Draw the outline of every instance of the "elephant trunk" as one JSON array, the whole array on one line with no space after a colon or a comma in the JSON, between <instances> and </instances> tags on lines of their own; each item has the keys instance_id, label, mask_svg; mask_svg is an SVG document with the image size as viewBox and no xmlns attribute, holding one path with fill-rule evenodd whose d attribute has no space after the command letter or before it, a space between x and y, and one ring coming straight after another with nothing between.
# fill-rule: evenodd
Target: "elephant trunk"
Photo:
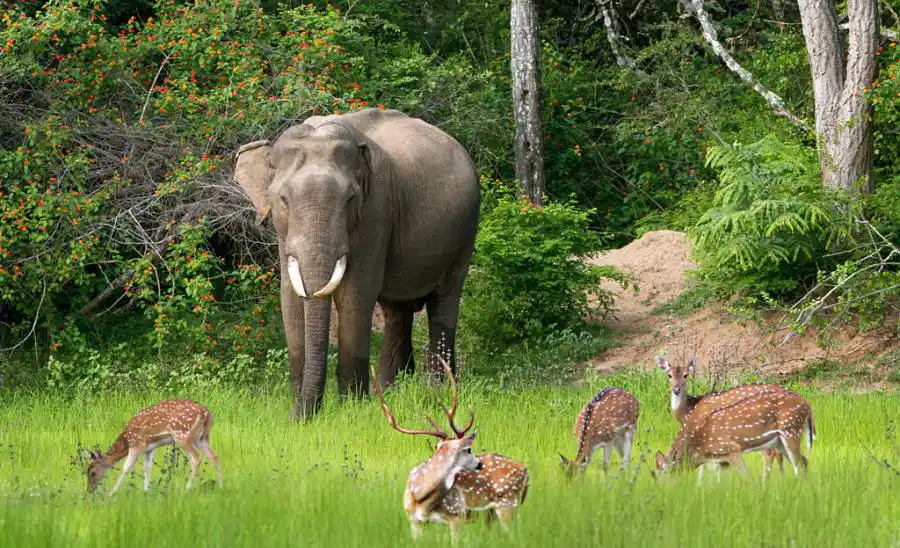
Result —
<instances>
[{"instance_id":1,"label":"elephant trunk","mask_svg":"<svg viewBox=\"0 0 900 548\"><path fill-rule=\"evenodd\" d=\"M331 298L323 299L307 299L304 304L305 326L305 361L302 385L295 411L296 418L304 420L310 418L319 411L322 405L326 378L326 372L331 306Z\"/></svg>"}]
</instances>

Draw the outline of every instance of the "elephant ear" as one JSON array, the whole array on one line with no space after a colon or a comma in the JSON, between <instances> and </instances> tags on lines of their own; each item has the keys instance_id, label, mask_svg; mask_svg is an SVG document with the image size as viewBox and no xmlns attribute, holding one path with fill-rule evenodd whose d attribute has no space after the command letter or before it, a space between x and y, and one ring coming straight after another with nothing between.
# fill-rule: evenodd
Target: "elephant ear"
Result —
<instances>
[{"instance_id":1,"label":"elephant ear","mask_svg":"<svg viewBox=\"0 0 900 548\"><path fill-rule=\"evenodd\" d=\"M268 196L268 188L272 179L272 168L270 160L270 153L271 147L268 140L259 140L241 146L237 152L237 158L234 173L235 181L239 184L255 207L257 215L256 220L257 224L261 224L270 211L271 205Z\"/></svg>"}]
</instances>

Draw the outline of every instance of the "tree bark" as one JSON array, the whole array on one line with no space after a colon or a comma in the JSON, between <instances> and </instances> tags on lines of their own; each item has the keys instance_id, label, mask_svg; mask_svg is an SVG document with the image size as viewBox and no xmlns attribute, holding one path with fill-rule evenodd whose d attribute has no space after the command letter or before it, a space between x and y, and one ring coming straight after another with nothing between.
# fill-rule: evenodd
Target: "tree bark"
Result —
<instances>
[{"instance_id":1,"label":"tree bark","mask_svg":"<svg viewBox=\"0 0 900 548\"><path fill-rule=\"evenodd\" d=\"M511 65L514 115L516 126L515 148L516 164L516 174L523 192L536 204L541 203L545 187L543 156L540 89L540 49L538 25L537 0L512 0L510 19L511 35Z\"/></svg>"},{"instance_id":2,"label":"tree bark","mask_svg":"<svg viewBox=\"0 0 900 548\"><path fill-rule=\"evenodd\" d=\"M800 0L799 4L803 31L806 41L813 83L817 139L823 184L830 188L864 193L871 192L873 185L873 107L865 97L877 75L877 53L879 36L879 14L877 0L848 0L849 42L846 67L834 0Z\"/></svg>"}]
</instances>

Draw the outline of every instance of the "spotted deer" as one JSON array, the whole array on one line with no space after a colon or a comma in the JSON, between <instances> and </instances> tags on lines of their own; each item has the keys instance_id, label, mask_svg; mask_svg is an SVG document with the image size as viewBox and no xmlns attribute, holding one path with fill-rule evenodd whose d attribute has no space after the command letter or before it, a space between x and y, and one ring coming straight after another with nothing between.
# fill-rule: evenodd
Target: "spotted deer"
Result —
<instances>
[{"instance_id":1,"label":"spotted deer","mask_svg":"<svg viewBox=\"0 0 900 548\"><path fill-rule=\"evenodd\" d=\"M786 456L794 468L795 474L806 473L808 461L801 451L802 437L806 437L807 450L811 450L815 431L811 408L804 398L792 392L782 391L778 392L761 392L730 403L704 414L690 414L675 439L667 456L659 451L656 456L657 471L668 472L674 467L700 468L700 480L705 466L712 464L719 465L724 464L735 468L743 475L747 471L742 457L743 453L767 450L776 451Z\"/></svg>"},{"instance_id":2,"label":"spotted deer","mask_svg":"<svg viewBox=\"0 0 900 548\"><path fill-rule=\"evenodd\" d=\"M144 490L149 491L150 476L155 450L164 445L177 444L189 457L192 470L186 489L192 488L202 459L200 451L215 465L218 487L222 486L222 476L218 458L209 444L209 435L213 422L213 415L203 406L190 400L172 399L159 402L141 411L131 419L106 453L90 453L91 461L87 471L88 481L88 491L94 491L103 480L110 469L124 457L125 461L122 473L109 495L115 495L141 455L144 455Z\"/></svg>"},{"instance_id":3,"label":"spotted deer","mask_svg":"<svg viewBox=\"0 0 900 548\"><path fill-rule=\"evenodd\" d=\"M703 414L733 403L749 396L762 393L781 392L794 393L779 385L773 384L751 384L738 386L727 390L699 395L692 395L687 392L687 379L694 374L696 366L696 359L692 359L687 365L671 365L668 360L662 357L658 357L658 367L667 373L669 379L671 408L675 418L682 426L692 413ZM770 472L773 461L777 460L780 470L784 471L783 455L778 450L763 450L762 454L764 459L764 476Z\"/></svg>"},{"instance_id":4,"label":"spotted deer","mask_svg":"<svg viewBox=\"0 0 900 548\"><path fill-rule=\"evenodd\" d=\"M615 449L622 459L622 466L627 469L629 465L633 439L639 414L639 402L632 394L619 387L607 387L599 392L583 407L574 424L574 433L579 445L576 456L572 461L560 453L560 464L564 472L570 477L583 472L591 462L593 453L601 448L604 448L603 470L608 472L612 448Z\"/></svg>"},{"instance_id":5,"label":"spotted deer","mask_svg":"<svg viewBox=\"0 0 900 548\"><path fill-rule=\"evenodd\" d=\"M476 457L471 450L477 430L467 435L474 422L474 412L470 411L471 417L467 425L460 430L454 423L457 407L457 389L455 380L446 362L438 357L451 384L451 408L444 408L453 434L443 431L434 419L425 415L433 430L413 430L400 427L384 400L380 384L375 381L375 390L386 418L394 429L404 434L433 436L440 440L431 457L410 472L404 494L404 508L409 520L412 536L420 537L422 525L429 522L448 523L454 542L461 524L473 519L476 512L489 511L499 520L505 529L515 514L518 506L524 502L527 492L529 479L527 466L495 453ZM372 378L377 378L373 369Z\"/></svg>"}]
</instances>

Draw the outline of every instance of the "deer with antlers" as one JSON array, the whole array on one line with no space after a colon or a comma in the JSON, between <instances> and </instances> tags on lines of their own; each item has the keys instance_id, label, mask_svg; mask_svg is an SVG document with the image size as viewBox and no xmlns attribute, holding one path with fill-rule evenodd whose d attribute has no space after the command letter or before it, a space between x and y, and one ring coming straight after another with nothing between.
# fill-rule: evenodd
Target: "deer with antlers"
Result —
<instances>
[{"instance_id":1,"label":"deer with antlers","mask_svg":"<svg viewBox=\"0 0 900 548\"><path fill-rule=\"evenodd\" d=\"M634 396L622 388L616 387L607 387L599 392L583 407L574 424L575 435L578 442L578 450L575 458L571 460L560 454L560 465L567 476L571 477L584 471L590 463L593 453L601 448L604 448L603 467L604 472L608 472L612 448L621 456L623 469L629 466L632 443L639 413L639 402Z\"/></svg>"},{"instance_id":2,"label":"deer with antlers","mask_svg":"<svg viewBox=\"0 0 900 548\"><path fill-rule=\"evenodd\" d=\"M151 469L155 450L164 445L177 444L189 457L192 470L186 489L191 488L196 478L202 459L200 451L215 465L218 486L222 487L222 477L218 459L209 442L209 435L213 420L212 414L203 406L190 400L171 399L159 402L141 411L131 419L106 453L90 452L91 462L87 470L88 482L88 491L94 491L115 464L124 458L125 462L122 473L109 495L115 495L140 456L144 455L144 490L149 491Z\"/></svg>"},{"instance_id":3,"label":"deer with antlers","mask_svg":"<svg viewBox=\"0 0 900 548\"><path fill-rule=\"evenodd\" d=\"M694 414L702 415L731 404L753 395L767 393L788 393L800 397L793 392L782 386L775 384L755 384L743 385L722 391L699 395L688 394L687 385L688 378L694 374L696 367L696 359L692 359L687 365L671 365L668 360L662 357L658 357L658 367L668 374L670 389L671 409L676 420L683 426L688 417ZM773 462L777 460L781 471L784 471L783 455L779 450L767 449L762 451L764 462L764 478L770 472ZM814 426L811 435L815 436Z\"/></svg>"},{"instance_id":4,"label":"deer with antlers","mask_svg":"<svg viewBox=\"0 0 900 548\"><path fill-rule=\"evenodd\" d=\"M438 356L450 381L451 395L451 408L443 407L453 434L443 431L434 419L425 415L433 430L412 430L399 426L384 399L379 382L375 382L375 389L383 411L391 426L400 433L415 435L428 435L438 438L439 442L431 457L410 472L404 494L404 508L409 520L413 538L420 536L422 525L429 522L448 523L454 542L461 524L471 520L476 512L488 511L499 519L505 529L515 515L517 507L523 503L527 493L529 479L527 466L495 453L476 457L471 450L477 431L467 434L474 424L474 412L470 411L470 420L463 429L456 428L457 389L454 377L447 363Z\"/></svg>"},{"instance_id":5,"label":"deer with antlers","mask_svg":"<svg viewBox=\"0 0 900 548\"><path fill-rule=\"evenodd\" d=\"M786 456L794 468L795 474L806 473L808 461L802 452L802 437L806 437L808 451L812 448L814 428L811 409L806 399L789 391L757 393L725 405L705 414L690 414L674 441L668 455L658 452L656 456L657 471L667 472L676 466L700 469L700 480L706 465L729 465L745 475L746 467L742 457L743 453L767 450L776 451Z\"/></svg>"}]
</instances>

